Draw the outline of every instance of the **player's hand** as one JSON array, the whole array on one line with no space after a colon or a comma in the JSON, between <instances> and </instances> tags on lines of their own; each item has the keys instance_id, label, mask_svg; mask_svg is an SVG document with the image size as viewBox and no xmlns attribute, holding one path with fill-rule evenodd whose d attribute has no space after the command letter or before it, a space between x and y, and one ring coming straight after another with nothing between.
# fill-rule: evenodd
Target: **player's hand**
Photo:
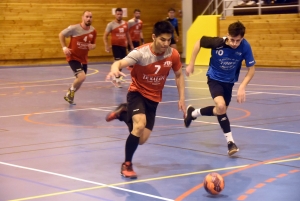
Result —
<instances>
[{"instance_id":1,"label":"player's hand","mask_svg":"<svg viewBox=\"0 0 300 201\"><path fill-rule=\"evenodd\" d=\"M194 73L194 66L193 66L189 64L190 65L187 65L185 69L186 71L186 76L190 76L189 75Z\"/></svg>"},{"instance_id":2,"label":"player's hand","mask_svg":"<svg viewBox=\"0 0 300 201\"><path fill-rule=\"evenodd\" d=\"M88 45L88 49L91 50L95 49L95 44L93 44L89 43Z\"/></svg>"},{"instance_id":3,"label":"player's hand","mask_svg":"<svg viewBox=\"0 0 300 201\"><path fill-rule=\"evenodd\" d=\"M107 81L112 80L116 77L120 77L121 76L126 77L126 74L122 73L124 72L118 71L110 71L106 77L106 79Z\"/></svg>"},{"instance_id":4,"label":"player's hand","mask_svg":"<svg viewBox=\"0 0 300 201\"><path fill-rule=\"evenodd\" d=\"M110 48L107 44L105 47L105 51L108 52L110 52L111 46Z\"/></svg>"},{"instance_id":5,"label":"player's hand","mask_svg":"<svg viewBox=\"0 0 300 201\"><path fill-rule=\"evenodd\" d=\"M71 51L69 50L72 50L67 47L64 47L62 48L65 55L70 56L71 55Z\"/></svg>"},{"instance_id":6,"label":"player's hand","mask_svg":"<svg viewBox=\"0 0 300 201\"><path fill-rule=\"evenodd\" d=\"M178 107L179 111L182 111L184 115L185 118L186 114L186 110L185 101L183 100L179 100L178 103Z\"/></svg>"},{"instance_id":7,"label":"player's hand","mask_svg":"<svg viewBox=\"0 0 300 201\"><path fill-rule=\"evenodd\" d=\"M246 101L246 96L245 89L243 88L239 88L237 92L237 101L238 103L242 103Z\"/></svg>"}]
</instances>

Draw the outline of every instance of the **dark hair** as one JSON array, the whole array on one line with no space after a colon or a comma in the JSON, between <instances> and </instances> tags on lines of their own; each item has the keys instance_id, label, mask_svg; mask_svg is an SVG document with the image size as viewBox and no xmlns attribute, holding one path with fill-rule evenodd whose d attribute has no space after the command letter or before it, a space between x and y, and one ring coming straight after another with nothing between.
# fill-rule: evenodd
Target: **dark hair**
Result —
<instances>
[{"instance_id":1,"label":"dark hair","mask_svg":"<svg viewBox=\"0 0 300 201\"><path fill-rule=\"evenodd\" d=\"M230 24L228 28L228 34L231 36L235 37L241 35L239 36L244 37L245 31L246 29L244 25L239 21L236 22L231 24Z\"/></svg>"},{"instance_id":2,"label":"dark hair","mask_svg":"<svg viewBox=\"0 0 300 201\"><path fill-rule=\"evenodd\" d=\"M174 30L174 28L172 24L168 21L164 21L166 20L162 21L156 22L153 28L153 34L156 36L158 36L162 34L173 34Z\"/></svg>"},{"instance_id":3,"label":"dark hair","mask_svg":"<svg viewBox=\"0 0 300 201\"><path fill-rule=\"evenodd\" d=\"M168 12L172 11L176 12L174 8L169 8Z\"/></svg>"},{"instance_id":4,"label":"dark hair","mask_svg":"<svg viewBox=\"0 0 300 201\"><path fill-rule=\"evenodd\" d=\"M138 9L136 9L135 8L134 13L137 12L142 12Z\"/></svg>"},{"instance_id":5,"label":"dark hair","mask_svg":"<svg viewBox=\"0 0 300 201\"><path fill-rule=\"evenodd\" d=\"M118 11L123 12L122 8L116 8L115 13Z\"/></svg>"}]
</instances>

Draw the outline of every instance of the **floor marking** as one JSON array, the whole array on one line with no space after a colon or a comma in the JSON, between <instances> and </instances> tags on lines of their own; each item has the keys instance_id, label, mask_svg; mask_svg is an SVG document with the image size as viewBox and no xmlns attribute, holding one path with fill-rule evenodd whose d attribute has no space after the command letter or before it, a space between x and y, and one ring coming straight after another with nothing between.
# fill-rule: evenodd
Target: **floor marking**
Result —
<instances>
[{"instance_id":1,"label":"floor marking","mask_svg":"<svg viewBox=\"0 0 300 201\"><path fill-rule=\"evenodd\" d=\"M11 83L6 83L0 84L1 87L1 85L16 84L21 84L36 83L47 82L51 82L55 81L64 80L75 79L74 77L71 77L67 78L61 78L57 79L45 80L29 81L25 82L21 82L19 81ZM89 68L89 70L95 70L93 71L95 72L91 73L85 75L88 76L96 74L100 71L97 70L92 68Z\"/></svg>"},{"instance_id":2,"label":"floor marking","mask_svg":"<svg viewBox=\"0 0 300 201\"><path fill-rule=\"evenodd\" d=\"M165 198L149 194L136 191L123 188L110 185L102 184L104 183L95 182L78 178L61 174L56 173L42 170L37 169L33 168L26 167L3 162L0 162L0 164L4 165L18 168L23 169L39 172L57 176L63 177L65 178L83 182L92 184L99 185L103 188L104 187L112 188L115 189L128 192L137 194L162 200L171 201L173 200L171 199ZM26 200L44 197L48 197L44 195L40 195L42 196L37 196L26 198L14 199L14 201L17 201ZM64 192L59 193L62 194L64 194Z\"/></svg>"},{"instance_id":3,"label":"floor marking","mask_svg":"<svg viewBox=\"0 0 300 201\"><path fill-rule=\"evenodd\" d=\"M265 181L266 182L270 183L276 180L276 178L270 178Z\"/></svg>"},{"instance_id":4,"label":"floor marking","mask_svg":"<svg viewBox=\"0 0 300 201\"><path fill-rule=\"evenodd\" d=\"M231 166L233 167L220 168L208 170L194 172L179 174L172 175L159 177L146 179L129 181L128 182L124 182L112 184L104 184L96 182L85 180L80 179L78 178L46 171L41 170L32 168L25 167L3 162L0 162L0 164L5 165L16 167L18 168L30 170L62 177L79 181L81 181L98 185L99 186L92 187L73 190L55 193L47 194L36 196L11 200L12 201L16 201L27 200L45 197L55 196L59 195L85 191L98 189L103 188L112 188L116 186L131 184L138 183L168 179L174 178L183 177L199 174L202 174L210 172L217 172L227 170L243 168L247 168L247 166L251 166L252 165ZM266 184L262 183L261 183L255 186L257 188L263 187ZM296 169L289 172L296 172L300 171ZM165 200L170 200L174 201L172 199L162 198ZM265 162L267 163L262 163L266 165L269 163ZM117 189L120 190L124 190L122 187L121 189ZM136 192L132 192L130 193L134 193ZM140 192L137 193L140 194ZM128 192L130 191L129 189Z\"/></svg>"}]
</instances>

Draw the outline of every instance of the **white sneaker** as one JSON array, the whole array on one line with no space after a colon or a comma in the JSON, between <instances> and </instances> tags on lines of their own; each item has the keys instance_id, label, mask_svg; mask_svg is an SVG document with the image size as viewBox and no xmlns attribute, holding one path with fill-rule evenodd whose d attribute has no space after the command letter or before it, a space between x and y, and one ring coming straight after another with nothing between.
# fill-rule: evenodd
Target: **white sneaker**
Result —
<instances>
[{"instance_id":1,"label":"white sneaker","mask_svg":"<svg viewBox=\"0 0 300 201\"><path fill-rule=\"evenodd\" d=\"M239 6L244 5L247 3L243 1L242 1L238 2L238 4Z\"/></svg>"},{"instance_id":2,"label":"white sneaker","mask_svg":"<svg viewBox=\"0 0 300 201\"><path fill-rule=\"evenodd\" d=\"M264 1L261 1L256 3L257 5L262 4L264 4Z\"/></svg>"},{"instance_id":3,"label":"white sneaker","mask_svg":"<svg viewBox=\"0 0 300 201\"><path fill-rule=\"evenodd\" d=\"M247 5L252 5L256 4L255 1L249 1L249 2L245 4Z\"/></svg>"},{"instance_id":4,"label":"white sneaker","mask_svg":"<svg viewBox=\"0 0 300 201\"><path fill-rule=\"evenodd\" d=\"M122 88L121 81L121 79L119 78L114 77L112 81L112 82L116 88Z\"/></svg>"}]
</instances>

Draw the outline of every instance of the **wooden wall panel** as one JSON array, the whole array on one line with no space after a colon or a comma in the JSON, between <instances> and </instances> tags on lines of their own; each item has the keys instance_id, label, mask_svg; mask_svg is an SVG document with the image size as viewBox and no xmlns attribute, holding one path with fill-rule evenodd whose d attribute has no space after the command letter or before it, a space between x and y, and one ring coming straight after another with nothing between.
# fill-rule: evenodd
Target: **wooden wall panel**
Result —
<instances>
[{"instance_id":1,"label":"wooden wall panel","mask_svg":"<svg viewBox=\"0 0 300 201\"><path fill-rule=\"evenodd\" d=\"M154 0L148 1L132 0L128 1L120 0L91 0L87 2L80 0L49 0L45 1L37 0L1 0L0 5L0 24L1 28L0 33L0 65L38 64L46 64L65 63L65 58L59 42L58 35L60 31L72 24L80 23L82 14L84 10L90 10L93 14L93 25L97 31L97 48L89 53L90 62L107 61L113 61L111 53L104 52L104 46L102 38L107 23L113 20L112 9L118 7L127 8L128 12L128 17L122 18L127 21L133 17L133 10L138 7L141 11L141 18L144 23L144 28L143 30L145 42L151 42L151 38L152 28L155 22L166 19L168 10L171 6L177 10L181 10L181 0ZM181 39L178 45L179 52L182 51ZM181 28L181 18L177 15L179 22Z\"/></svg>"},{"instance_id":2,"label":"wooden wall panel","mask_svg":"<svg viewBox=\"0 0 300 201\"><path fill-rule=\"evenodd\" d=\"M229 24L238 20L242 22L246 26L246 31L245 38L250 42L254 56L258 66L283 67L300 67L300 14L280 14L278 15L265 15L239 16L227 17L226 20L220 20L220 30L219 35L222 36L226 35L228 26Z\"/></svg>"}]
</instances>

